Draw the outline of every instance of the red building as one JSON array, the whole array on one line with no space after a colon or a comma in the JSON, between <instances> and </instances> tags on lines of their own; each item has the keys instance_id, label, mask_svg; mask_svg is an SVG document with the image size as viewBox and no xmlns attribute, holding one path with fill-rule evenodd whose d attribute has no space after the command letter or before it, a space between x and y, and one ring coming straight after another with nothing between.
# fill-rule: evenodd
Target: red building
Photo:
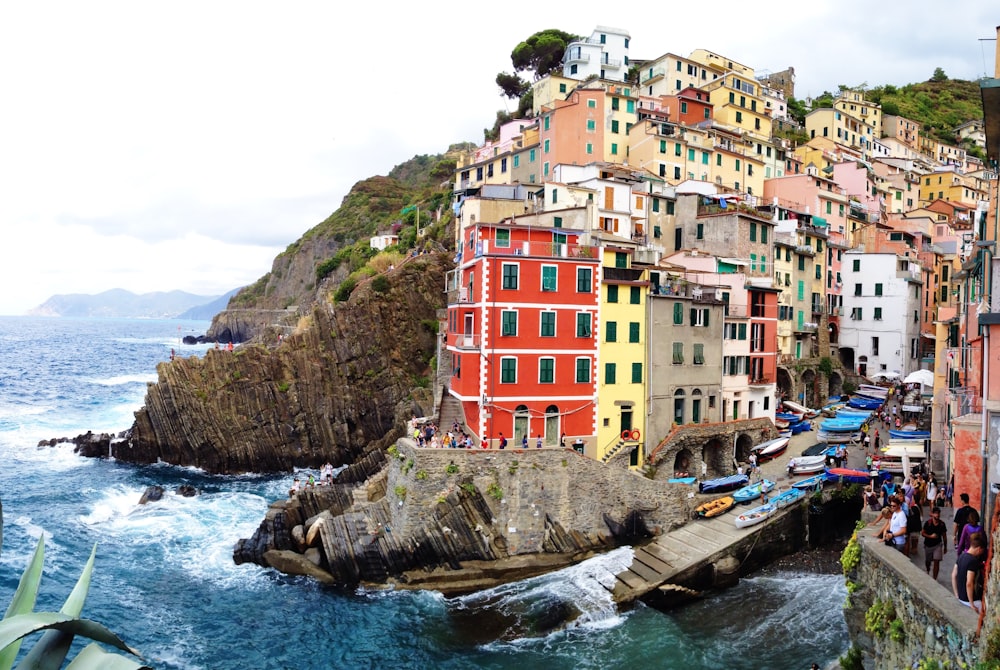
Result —
<instances>
[{"instance_id":1,"label":"red building","mask_svg":"<svg viewBox=\"0 0 1000 670\"><path fill-rule=\"evenodd\" d=\"M557 445L564 434L567 442L596 435L597 389L594 369L597 352L597 321L601 267L597 248L577 245L579 230L518 225L515 219L505 219L503 223L472 223L461 230L462 259L454 275L448 309L447 348L452 357L453 373L448 390L462 405L466 425L480 439L487 439L495 447L502 433L511 448L520 446L522 436L528 435L531 448L540 434L545 445Z\"/></svg>"}]
</instances>

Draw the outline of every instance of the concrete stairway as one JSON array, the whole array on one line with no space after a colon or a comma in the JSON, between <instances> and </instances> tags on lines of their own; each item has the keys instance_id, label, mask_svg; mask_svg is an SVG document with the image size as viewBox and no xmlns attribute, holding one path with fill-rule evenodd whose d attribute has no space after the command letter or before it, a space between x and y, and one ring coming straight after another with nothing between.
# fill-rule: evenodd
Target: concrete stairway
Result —
<instances>
[{"instance_id":1,"label":"concrete stairway","mask_svg":"<svg viewBox=\"0 0 1000 670\"><path fill-rule=\"evenodd\" d=\"M438 413L438 425L441 430L445 432L450 431L453 423L457 421L461 429L464 429L466 433L472 435L475 440L479 437L475 433L469 430L465 425L464 414L459 400L454 397L446 390L443 394Z\"/></svg>"}]
</instances>

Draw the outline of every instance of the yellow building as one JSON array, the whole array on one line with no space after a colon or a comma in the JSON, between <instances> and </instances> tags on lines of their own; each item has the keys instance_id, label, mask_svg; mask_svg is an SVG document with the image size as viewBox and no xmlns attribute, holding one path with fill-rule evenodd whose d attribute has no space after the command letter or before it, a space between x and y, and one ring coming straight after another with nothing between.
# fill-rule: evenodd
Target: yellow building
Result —
<instances>
[{"instance_id":1,"label":"yellow building","mask_svg":"<svg viewBox=\"0 0 1000 670\"><path fill-rule=\"evenodd\" d=\"M814 110L807 115L805 126L810 139L826 138L860 152L863 157L870 157L874 140L879 139L881 132L881 123L879 106L864 99L863 93L845 90L835 99L833 108L823 108Z\"/></svg>"},{"instance_id":2,"label":"yellow building","mask_svg":"<svg viewBox=\"0 0 1000 670\"><path fill-rule=\"evenodd\" d=\"M962 174L949 169L943 169L923 176L920 181L919 198L921 206L926 205L936 200L943 200L960 203L974 210L980 201L988 200L987 183L977 176Z\"/></svg>"},{"instance_id":3,"label":"yellow building","mask_svg":"<svg viewBox=\"0 0 1000 670\"><path fill-rule=\"evenodd\" d=\"M603 458L627 449L631 454L630 465L638 467L643 465L646 453L656 444L646 444L646 402L648 378L647 327L648 271L644 268L632 267L633 250L604 246L600 309L597 326L600 334L598 353L598 401L597 458Z\"/></svg>"},{"instance_id":4,"label":"yellow building","mask_svg":"<svg viewBox=\"0 0 1000 670\"><path fill-rule=\"evenodd\" d=\"M742 75L735 72L728 72L723 76L701 87L705 91L709 93L709 100L712 104L714 118L718 123L744 132L767 142L771 135L771 118L767 111L760 86L752 76Z\"/></svg>"}]
</instances>

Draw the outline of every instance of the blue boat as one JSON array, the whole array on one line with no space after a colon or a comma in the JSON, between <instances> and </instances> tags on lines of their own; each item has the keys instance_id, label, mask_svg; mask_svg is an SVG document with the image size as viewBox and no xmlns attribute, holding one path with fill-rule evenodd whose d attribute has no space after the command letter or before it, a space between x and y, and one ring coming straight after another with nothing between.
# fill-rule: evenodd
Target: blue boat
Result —
<instances>
[{"instance_id":1,"label":"blue boat","mask_svg":"<svg viewBox=\"0 0 1000 670\"><path fill-rule=\"evenodd\" d=\"M847 406L853 408L874 410L880 408L884 401L877 399L857 396L848 401Z\"/></svg>"},{"instance_id":2,"label":"blue boat","mask_svg":"<svg viewBox=\"0 0 1000 670\"><path fill-rule=\"evenodd\" d=\"M791 488L780 493L771 498L770 502L776 505L779 509L787 506L805 497L806 493L805 490L797 488Z\"/></svg>"},{"instance_id":3,"label":"blue boat","mask_svg":"<svg viewBox=\"0 0 1000 670\"><path fill-rule=\"evenodd\" d=\"M672 478L668 479L668 483L687 484L692 484L697 481L697 477L682 477L678 478Z\"/></svg>"},{"instance_id":4,"label":"blue boat","mask_svg":"<svg viewBox=\"0 0 1000 670\"><path fill-rule=\"evenodd\" d=\"M759 482L743 487L733 493L732 497L736 503L745 504L760 497L763 489L764 492L769 492L774 488L775 482L765 479Z\"/></svg>"},{"instance_id":5,"label":"blue boat","mask_svg":"<svg viewBox=\"0 0 1000 670\"><path fill-rule=\"evenodd\" d=\"M819 427L821 431L832 432L855 432L860 430L865 421L860 419L828 419L823 421Z\"/></svg>"},{"instance_id":6,"label":"blue boat","mask_svg":"<svg viewBox=\"0 0 1000 670\"><path fill-rule=\"evenodd\" d=\"M809 421L801 421L797 423L791 424L789 428L792 435L796 435L806 431L811 431L812 429L811 425Z\"/></svg>"},{"instance_id":7,"label":"blue boat","mask_svg":"<svg viewBox=\"0 0 1000 670\"><path fill-rule=\"evenodd\" d=\"M895 430L889 430L890 437L894 439L909 440L921 440L930 438L930 431L917 431Z\"/></svg>"},{"instance_id":8,"label":"blue boat","mask_svg":"<svg viewBox=\"0 0 1000 670\"><path fill-rule=\"evenodd\" d=\"M826 478L826 473L824 472L800 480L792 484L793 489L808 491L815 490L822 487L828 480Z\"/></svg>"},{"instance_id":9,"label":"blue boat","mask_svg":"<svg viewBox=\"0 0 1000 670\"><path fill-rule=\"evenodd\" d=\"M780 420L786 421L792 423L802 420L802 416L797 414L785 413L779 412L775 414L775 419Z\"/></svg>"},{"instance_id":10,"label":"blue boat","mask_svg":"<svg viewBox=\"0 0 1000 670\"><path fill-rule=\"evenodd\" d=\"M715 493L732 491L748 484L749 480L748 475L732 475L725 477L699 482L699 493Z\"/></svg>"}]
</instances>

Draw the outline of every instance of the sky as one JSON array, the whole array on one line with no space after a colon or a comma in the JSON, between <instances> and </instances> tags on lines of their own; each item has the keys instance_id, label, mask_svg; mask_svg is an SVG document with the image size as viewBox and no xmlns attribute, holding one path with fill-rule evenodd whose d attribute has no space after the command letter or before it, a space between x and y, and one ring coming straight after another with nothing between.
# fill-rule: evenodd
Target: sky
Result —
<instances>
[{"instance_id":1,"label":"sky","mask_svg":"<svg viewBox=\"0 0 1000 670\"><path fill-rule=\"evenodd\" d=\"M438 154L457 141L481 143L498 110L517 107L501 96L494 80L499 71L512 71L509 52L532 33L551 27L588 37L600 25L629 31L631 61L706 48L764 72L796 68L796 97L804 98L845 85L905 84L927 80L938 66L951 78L971 79L994 74L994 41L1000 16L980 0L914 1L894 11L858 0L800 2L754 14L743 1L718 0L707 15L696 2L661 8L586 0L506 5L446 1L369 3L182 0L174 2L40 0L3 3L0 13L0 315L21 315L56 294L95 293L119 287L138 293L178 289L211 297L250 283L269 271L274 256L336 210L353 184L419 154Z\"/></svg>"}]
</instances>

